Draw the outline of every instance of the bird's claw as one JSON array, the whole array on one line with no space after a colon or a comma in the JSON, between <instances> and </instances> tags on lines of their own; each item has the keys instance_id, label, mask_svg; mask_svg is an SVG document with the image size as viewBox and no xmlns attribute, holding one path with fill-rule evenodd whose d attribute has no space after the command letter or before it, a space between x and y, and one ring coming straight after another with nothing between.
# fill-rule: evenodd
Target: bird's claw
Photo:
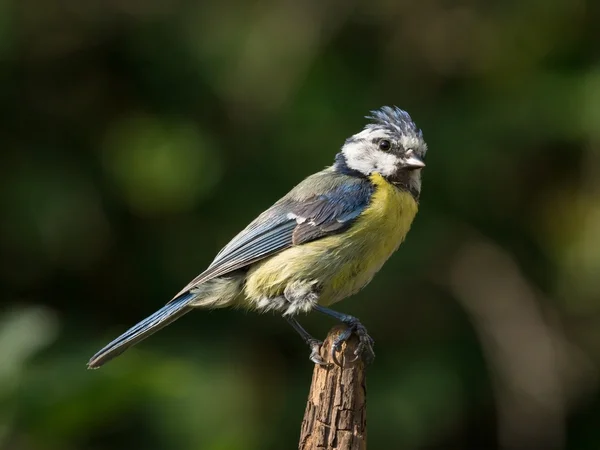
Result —
<instances>
[{"instance_id":1,"label":"bird's claw","mask_svg":"<svg viewBox=\"0 0 600 450\"><path fill-rule=\"evenodd\" d=\"M325 362L325 361L321 356L320 352L323 342L316 339L311 339L307 342L311 350L309 358L312 362L321 366L328 366L329 364Z\"/></svg>"},{"instance_id":2,"label":"bird's claw","mask_svg":"<svg viewBox=\"0 0 600 450\"><path fill-rule=\"evenodd\" d=\"M361 323L355 320L348 324L348 328L338 335L332 344L331 351L331 358L338 366L342 366L337 356L341 349L343 343L349 339L353 333L357 335L359 342L354 352L355 357L349 362L354 362L363 356L365 363L368 364L373 361L375 354L373 350L374 340L369 336L365 327Z\"/></svg>"}]
</instances>

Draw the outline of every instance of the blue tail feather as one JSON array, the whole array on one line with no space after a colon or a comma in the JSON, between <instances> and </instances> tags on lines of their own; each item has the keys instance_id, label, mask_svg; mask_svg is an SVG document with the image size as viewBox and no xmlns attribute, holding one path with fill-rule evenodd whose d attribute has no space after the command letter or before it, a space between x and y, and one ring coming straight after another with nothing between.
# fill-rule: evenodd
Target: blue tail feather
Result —
<instances>
[{"instance_id":1,"label":"blue tail feather","mask_svg":"<svg viewBox=\"0 0 600 450\"><path fill-rule=\"evenodd\" d=\"M91 369L98 368L104 364L122 353L132 346L179 318L191 310L188 302L196 295L192 294L186 294L170 302L162 308L137 324L115 339L95 354L86 365Z\"/></svg>"}]
</instances>

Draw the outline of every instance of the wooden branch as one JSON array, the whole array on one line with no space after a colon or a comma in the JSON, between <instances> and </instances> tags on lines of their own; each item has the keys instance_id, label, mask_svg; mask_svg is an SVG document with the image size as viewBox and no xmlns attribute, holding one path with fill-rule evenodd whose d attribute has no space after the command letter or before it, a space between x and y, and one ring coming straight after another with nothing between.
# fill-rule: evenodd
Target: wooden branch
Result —
<instances>
[{"instance_id":1,"label":"wooden branch","mask_svg":"<svg viewBox=\"0 0 600 450\"><path fill-rule=\"evenodd\" d=\"M343 345L342 350L338 357L342 367L335 364L331 359L330 352L332 341L346 327L342 325L333 328L329 333L321 350L321 356L330 366L326 367L315 365L310 391L301 430L299 450L366 450L366 402L365 369L362 359L352 362L358 339L353 335L347 343Z\"/></svg>"}]
</instances>

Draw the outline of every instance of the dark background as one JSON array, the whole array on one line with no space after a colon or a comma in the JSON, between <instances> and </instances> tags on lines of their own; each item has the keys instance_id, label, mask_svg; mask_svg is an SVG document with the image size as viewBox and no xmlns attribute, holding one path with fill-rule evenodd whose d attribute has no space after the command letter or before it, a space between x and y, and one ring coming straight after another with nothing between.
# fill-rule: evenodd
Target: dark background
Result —
<instances>
[{"instance_id":1,"label":"dark background","mask_svg":"<svg viewBox=\"0 0 600 450\"><path fill-rule=\"evenodd\" d=\"M376 1L0 0L0 288L0 448L20 450L133 449L275 450L296 448L312 368L306 347L284 321L275 316L225 310L192 313L98 371L86 371L85 362L103 344L161 306L202 269L234 234L304 177L329 165L345 138L363 128L369 110L395 104L411 112L429 144L420 210L407 241L366 289L337 308L360 317L376 340L377 359L368 372L369 449L600 449L598 374L600 359L600 3L580 0L486 1ZM302 323L321 338L334 322L312 314Z\"/></svg>"}]
</instances>

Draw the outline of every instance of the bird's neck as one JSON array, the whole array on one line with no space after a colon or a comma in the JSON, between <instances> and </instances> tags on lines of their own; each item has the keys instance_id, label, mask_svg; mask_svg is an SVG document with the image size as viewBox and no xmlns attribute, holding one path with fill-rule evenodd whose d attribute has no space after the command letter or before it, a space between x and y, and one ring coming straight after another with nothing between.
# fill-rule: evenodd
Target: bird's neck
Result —
<instances>
[{"instance_id":1,"label":"bird's neck","mask_svg":"<svg viewBox=\"0 0 600 450\"><path fill-rule=\"evenodd\" d=\"M345 155L341 152L337 153L333 167L337 172L347 175L360 178L365 178L368 176L357 170L353 169L348 166L347 161Z\"/></svg>"}]
</instances>

